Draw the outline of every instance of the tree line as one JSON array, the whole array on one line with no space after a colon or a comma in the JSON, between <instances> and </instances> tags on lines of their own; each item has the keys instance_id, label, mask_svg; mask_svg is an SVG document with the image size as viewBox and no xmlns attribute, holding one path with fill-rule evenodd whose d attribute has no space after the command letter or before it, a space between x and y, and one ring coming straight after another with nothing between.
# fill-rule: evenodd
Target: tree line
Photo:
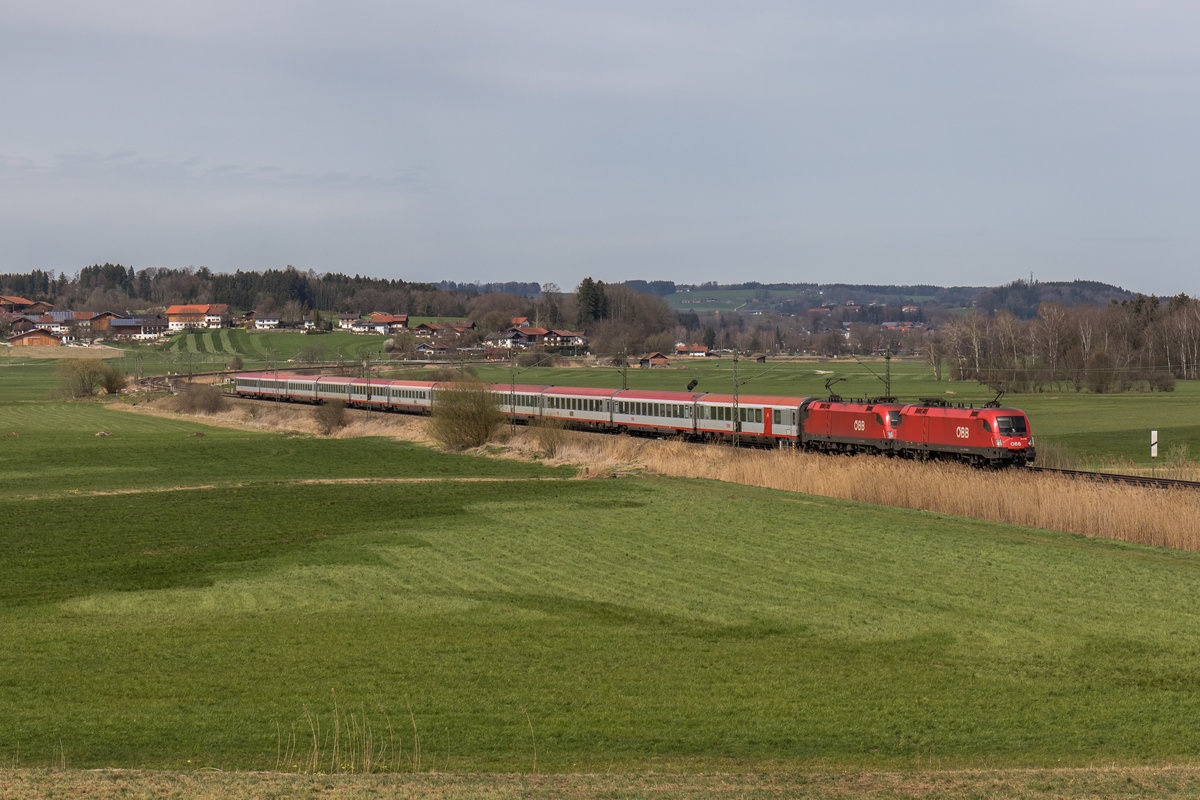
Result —
<instances>
[{"instance_id":1,"label":"tree line","mask_svg":"<svg viewBox=\"0 0 1200 800\"><path fill-rule=\"evenodd\" d=\"M1200 302L1183 294L1165 300L1138 294L1131 300L1100 306L1066 306L1056 303L1042 303L1034 320L1023 321L1004 309L989 315L974 311L949 319L922 343L922 353L940 377L943 365L949 369L952 379L977 381L1011 392L1071 389L1099 392L1125 391L1133 389L1172 390L1176 379L1200 379Z\"/></svg>"}]
</instances>

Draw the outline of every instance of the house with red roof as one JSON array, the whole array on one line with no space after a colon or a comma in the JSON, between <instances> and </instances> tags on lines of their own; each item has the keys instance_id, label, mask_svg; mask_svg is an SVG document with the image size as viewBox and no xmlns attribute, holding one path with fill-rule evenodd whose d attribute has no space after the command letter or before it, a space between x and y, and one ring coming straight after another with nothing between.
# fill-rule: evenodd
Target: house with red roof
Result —
<instances>
[{"instance_id":1,"label":"house with red roof","mask_svg":"<svg viewBox=\"0 0 1200 800\"><path fill-rule=\"evenodd\" d=\"M185 305L172 305L165 311L170 331L177 331L189 328L216 328L225 327L229 322L230 317L228 306L224 304L189 304Z\"/></svg>"}]
</instances>

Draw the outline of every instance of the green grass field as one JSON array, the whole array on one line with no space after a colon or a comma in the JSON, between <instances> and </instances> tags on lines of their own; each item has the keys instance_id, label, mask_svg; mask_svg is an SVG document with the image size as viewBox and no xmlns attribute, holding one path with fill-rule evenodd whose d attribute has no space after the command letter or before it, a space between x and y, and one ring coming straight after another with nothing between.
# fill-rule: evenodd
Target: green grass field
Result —
<instances>
[{"instance_id":1,"label":"green grass field","mask_svg":"<svg viewBox=\"0 0 1200 800\"><path fill-rule=\"evenodd\" d=\"M1167 762L1191 758L1200 746L1196 611L1200 555L700 481L668 479L562 480L570 471L444 455L383 440L334 440L225 430L111 410L94 403L0 403L5 456L0 469L0 564L0 641L0 764L337 771L353 767L369 730L379 769L410 771L872 770Z\"/></svg>"}]
</instances>

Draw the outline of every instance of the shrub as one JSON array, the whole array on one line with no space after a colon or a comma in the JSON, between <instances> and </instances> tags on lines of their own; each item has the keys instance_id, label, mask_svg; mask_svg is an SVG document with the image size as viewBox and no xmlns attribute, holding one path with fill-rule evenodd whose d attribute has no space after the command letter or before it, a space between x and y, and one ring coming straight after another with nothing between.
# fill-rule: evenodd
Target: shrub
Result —
<instances>
[{"instance_id":1,"label":"shrub","mask_svg":"<svg viewBox=\"0 0 1200 800\"><path fill-rule=\"evenodd\" d=\"M211 385L188 383L179 395L178 406L181 411L188 413L210 414L225 410L228 406L228 401L218 387Z\"/></svg>"},{"instance_id":2,"label":"shrub","mask_svg":"<svg viewBox=\"0 0 1200 800\"><path fill-rule=\"evenodd\" d=\"M1152 374L1149 380L1152 389L1162 392L1173 392L1176 387L1176 379L1171 373L1164 371L1160 371Z\"/></svg>"},{"instance_id":3,"label":"shrub","mask_svg":"<svg viewBox=\"0 0 1200 800\"><path fill-rule=\"evenodd\" d=\"M567 435L563 421L554 419L539 419L530 424L530 430L540 452L547 458L553 458L561 450L567 439Z\"/></svg>"},{"instance_id":4,"label":"shrub","mask_svg":"<svg viewBox=\"0 0 1200 800\"><path fill-rule=\"evenodd\" d=\"M1112 390L1112 386L1117 379L1114 359L1106 352L1097 352L1089 359L1086 366L1087 372L1087 386L1093 393L1106 393Z\"/></svg>"},{"instance_id":5,"label":"shrub","mask_svg":"<svg viewBox=\"0 0 1200 800\"><path fill-rule=\"evenodd\" d=\"M121 391L125 384L125 375L115 367L101 360L93 359L70 359L61 363L58 369L58 373L62 381L62 389L68 397L89 397L100 392L115 394Z\"/></svg>"},{"instance_id":6,"label":"shrub","mask_svg":"<svg viewBox=\"0 0 1200 800\"><path fill-rule=\"evenodd\" d=\"M325 436L343 427L347 424L344 401L331 401L317 407L314 411L314 416L319 432Z\"/></svg>"},{"instance_id":7,"label":"shrub","mask_svg":"<svg viewBox=\"0 0 1200 800\"><path fill-rule=\"evenodd\" d=\"M431 429L431 433L435 440L448 450L461 450L481 446L489 441L503 423L503 417L496 398L480 383L458 383L437 391L434 400Z\"/></svg>"},{"instance_id":8,"label":"shrub","mask_svg":"<svg viewBox=\"0 0 1200 800\"><path fill-rule=\"evenodd\" d=\"M243 369L244 364L243 360L239 355L235 355L230 361L228 365L229 369L234 370L239 370Z\"/></svg>"}]
</instances>

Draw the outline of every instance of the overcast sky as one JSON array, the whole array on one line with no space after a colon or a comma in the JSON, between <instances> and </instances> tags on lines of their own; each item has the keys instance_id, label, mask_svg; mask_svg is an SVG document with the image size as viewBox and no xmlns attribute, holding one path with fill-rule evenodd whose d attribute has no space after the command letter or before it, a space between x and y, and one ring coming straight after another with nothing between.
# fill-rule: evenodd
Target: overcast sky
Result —
<instances>
[{"instance_id":1,"label":"overcast sky","mask_svg":"<svg viewBox=\"0 0 1200 800\"><path fill-rule=\"evenodd\" d=\"M1146 293L1200 295L1200 4L1151 0L708 1L384 0L179 0L6 0L0 7L0 272L64 271L107 261L142 267L206 266L215 271L295 267L412 280L552 282L571 290L587 275L610 282L630 279L998 285L1017 279L1103 281Z\"/></svg>"}]
</instances>

